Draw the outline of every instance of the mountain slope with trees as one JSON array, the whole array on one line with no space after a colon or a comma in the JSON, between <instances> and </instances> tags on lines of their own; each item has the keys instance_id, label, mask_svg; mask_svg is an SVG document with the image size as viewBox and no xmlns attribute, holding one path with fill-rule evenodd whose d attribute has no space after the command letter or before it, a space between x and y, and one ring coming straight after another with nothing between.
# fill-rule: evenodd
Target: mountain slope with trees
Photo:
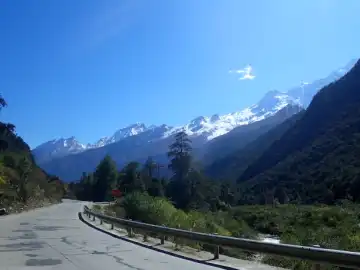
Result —
<instances>
[{"instance_id":1,"label":"mountain slope with trees","mask_svg":"<svg viewBox=\"0 0 360 270\"><path fill-rule=\"evenodd\" d=\"M22 138L16 135L14 124L0 122L0 174L1 178L0 185L0 208L5 208L10 212L19 211L25 208L30 208L40 206L46 203L51 203L60 201L65 192L65 187L59 178L49 175L37 166L31 153L29 146L24 142ZM0 95L0 110L8 105Z\"/></svg>"},{"instance_id":2,"label":"mountain slope with trees","mask_svg":"<svg viewBox=\"0 0 360 270\"><path fill-rule=\"evenodd\" d=\"M240 182L246 181L242 187L241 202L261 203L268 202L274 199L296 201L307 203L319 202L324 203L333 203L337 200L348 198L355 201L360 201L359 189L360 185L360 161L359 157L360 147L360 65L358 61L353 68L343 77L337 81L325 87L317 94L304 114L291 128L284 133L280 140L275 141L256 161L249 166L239 178Z\"/></svg>"},{"instance_id":3,"label":"mountain slope with trees","mask_svg":"<svg viewBox=\"0 0 360 270\"><path fill-rule=\"evenodd\" d=\"M224 135L218 137L210 141L204 145L203 150L205 154L201 161L205 164L210 164L215 161L225 157L230 154L235 152L240 149L241 149L258 138L258 137L267 132L274 127L280 124L293 115L301 111L302 109L301 107L295 104L290 104L280 110L274 115L259 121L246 125L237 127L228 133Z\"/></svg>"},{"instance_id":4,"label":"mountain slope with trees","mask_svg":"<svg viewBox=\"0 0 360 270\"><path fill-rule=\"evenodd\" d=\"M292 116L286 120L282 123L274 127L254 140L243 147L239 150L232 153L228 155L223 158L219 158L205 168L205 173L213 178L218 179L225 179L235 181L247 168L250 165L266 151L274 142L281 138L281 136L303 116L304 110Z\"/></svg>"}]
</instances>

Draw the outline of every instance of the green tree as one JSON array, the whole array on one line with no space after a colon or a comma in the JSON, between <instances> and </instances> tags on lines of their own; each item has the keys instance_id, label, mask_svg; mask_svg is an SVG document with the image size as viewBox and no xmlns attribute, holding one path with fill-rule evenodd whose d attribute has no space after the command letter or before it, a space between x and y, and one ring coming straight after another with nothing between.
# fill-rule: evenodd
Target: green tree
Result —
<instances>
[{"instance_id":1,"label":"green tree","mask_svg":"<svg viewBox=\"0 0 360 270\"><path fill-rule=\"evenodd\" d=\"M192 169L191 169L187 176L185 180L186 188L185 192L187 199L186 205L185 209L197 209L208 210L210 206L210 205L207 201L207 194L209 190L208 187L209 182L199 171Z\"/></svg>"},{"instance_id":2,"label":"green tree","mask_svg":"<svg viewBox=\"0 0 360 270\"><path fill-rule=\"evenodd\" d=\"M155 169L156 169L157 164L155 162L152 158L153 157L148 157L148 158L145 163L144 165L144 169L147 176L151 179L153 178Z\"/></svg>"},{"instance_id":3,"label":"green tree","mask_svg":"<svg viewBox=\"0 0 360 270\"><path fill-rule=\"evenodd\" d=\"M163 182L160 180L156 178L152 178L151 184L150 185L147 190L149 195L156 197L163 197L165 193L164 192Z\"/></svg>"},{"instance_id":4,"label":"green tree","mask_svg":"<svg viewBox=\"0 0 360 270\"><path fill-rule=\"evenodd\" d=\"M235 203L235 184L229 181L222 181L221 185L220 186L220 197L219 199L227 205L234 205Z\"/></svg>"},{"instance_id":5,"label":"green tree","mask_svg":"<svg viewBox=\"0 0 360 270\"><path fill-rule=\"evenodd\" d=\"M126 165L120 173L120 176L118 181L120 185L120 188L125 194L130 193L137 191L142 192L146 190L146 188L144 182L142 178L142 175L139 169L141 165L137 162L131 162L127 165Z\"/></svg>"},{"instance_id":6,"label":"green tree","mask_svg":"<svg viewBox=\"0 0 360 270\"><path fill-rule=\"evenodd\" d=\"M274 194L275 198L280 202L278 203L284 204L288 204L289 202L289 198L286 192L285 188L281 187L277 187L275 190L275 196Z\"/></svg>"},{"instance_id":7,"label":"green tree","mask_svg":"<svg viewBox=\"0 0 360 270\"><path fill-rule=\"evenodd\" d=\"M179 181L183 181L189 172L190 171L192 159L191 154L192 149L191 142L187 135L183 130L175 135L175 142L169 146L168 156L170 160L169 168L173 171L173 179Z\"/></svg>"},{"instance_id":8,"label":"green tree","mask_svg":"<svg viewBox=\"0 0 360 270\"><path fill-rule=\"evenodd\" d=\"M5 170L3 163L0 163L0 188L7 183L7 180L5 176L4 175L4 168Z\"/></svg>"},{"instance_id":9,"label":"green tree","mask_svg":"<svg viewBox=\"0 0 360 270\"><path fill-rule=\"evenodd\" d=\"M7 104L5 100L0 93L0 112L1 110L1 109L7 106Z\"/></svg>"},{"instance_id":10,"label":"green tree","mask_svg":"<svg viewBox=\"0 0 360 270\"><path fill-rule=\"evenodd\" d=\"M24 157L19 161L17 169L20 177L19 182L17 186L17 191L19 198L22 200L25 204L28 198L27 186L29 178L29 175L32 170L32 162L26 157Z\"/></svg>"},{"instance_id":11,"label":"green tree","mask_svg":"<svg viewBox=\"0 0 360 270\"><path fill-rule=\"evenodd\" d=\"M107 155L100 163L97 167L95 172L94 173L94 183L95 181L93 188L93 200L96 201L104 201L109 200L111 195L110 192L111 185L117 180L117 171L115 163L110 156Z\"/></svg>"},{"instance_id":12,"label":"green tree","mask_svg":"<svg viewBox=\"0 0 360 270\"><path fill-rule=\"evenodd\" d=\"M94 200L94 196L96 191L94 186L95 184L94 177L92 173L87 174L86 172L83 172L82 176L78 184L76 184L76 188L72 187L70 188L74 190L75 188L75 194L78 199L82 200L86 200L86 201L90 200Z\"/></svg>"}]
</instances>

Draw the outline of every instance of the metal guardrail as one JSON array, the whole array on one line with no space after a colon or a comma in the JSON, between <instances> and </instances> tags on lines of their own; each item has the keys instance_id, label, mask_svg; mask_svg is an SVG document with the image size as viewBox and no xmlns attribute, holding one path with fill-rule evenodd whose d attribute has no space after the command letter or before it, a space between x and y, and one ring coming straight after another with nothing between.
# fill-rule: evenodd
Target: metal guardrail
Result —
<instances>
[{"instance_id":1,"label":"metal guardrail","mask_svg":"<svg viewBox=\"0 0 360 270\"><path fill-rule=\"evenodd\" d=\"M247 239L238 238L195 232L185 230L150 224L108 216L92 211L86 205L84 208L84 213L95 220L95 216L102 222L104 221L110 224L112 229L115 223L127 227L130 231L134 228L164 236L173 236L207 244L214 245L215 249L214 254L215 259L219 258L219 246L224 246L236 248L247 251L248 251L295 258L315 262L317 267L320 264L326 264L341 267L345 267L353 269L360 269L360 252L353 252L341 250L326 249L317 247L312 247L295 245L270 243ZM164 239L162 236L161 242L163 245Z\"/></svg>"}]
</instances>

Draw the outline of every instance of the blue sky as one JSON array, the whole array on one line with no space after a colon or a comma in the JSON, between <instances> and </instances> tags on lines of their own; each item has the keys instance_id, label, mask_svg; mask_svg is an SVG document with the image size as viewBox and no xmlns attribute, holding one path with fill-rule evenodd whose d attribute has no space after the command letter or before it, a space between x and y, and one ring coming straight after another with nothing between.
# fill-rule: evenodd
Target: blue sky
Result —
<instances>
[{"instance_id":1,"label":"blue sky","mask_svg":"<svg viewBox=\"0 0 360 270\"><path fill-rule=\"evenodd\" d=\"M359 0L251 0L218 1L213 0L153 1L122 0L106 1L89 0L35 1L2 0L0 11L0 91L10 106L1 112L1 120L12 122L17 126L17 131L32 147L54 138L76 136L81 142L93 142L102 136L111 135L117 129L135 122L176 125L185 123L197 116L236 111L257 102L265 92L273 89L284 90L296 85L302 80L309 81L322 77L359 56L360 36ZM239 80L240 74L228 71L242 69L251 64L253 79Z\"/></svg>"}]
</instances>

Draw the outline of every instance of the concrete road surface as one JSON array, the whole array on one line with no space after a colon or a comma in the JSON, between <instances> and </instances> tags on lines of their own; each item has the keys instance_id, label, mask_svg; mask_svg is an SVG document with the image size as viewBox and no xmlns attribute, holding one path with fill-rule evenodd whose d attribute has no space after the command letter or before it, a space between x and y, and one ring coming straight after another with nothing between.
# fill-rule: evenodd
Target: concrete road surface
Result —
<instances>
[{"instance_id":1,"label":"concrete road surface","mask_svg":"<svg viewBox=\"0 0 360 270\"><path fill-rule=\"evenodd\" d=\"M61 204L16 215L0 217L0 270L35 269L51 269L72 270L76 269L93 270L175 270L192 269L190 270L206 269L217 270L213 267L185 260L174 257L119 240L89 227L78 219L78 212L82 210L83 203L67 200Z\"/></svg>"}]
</instances>

